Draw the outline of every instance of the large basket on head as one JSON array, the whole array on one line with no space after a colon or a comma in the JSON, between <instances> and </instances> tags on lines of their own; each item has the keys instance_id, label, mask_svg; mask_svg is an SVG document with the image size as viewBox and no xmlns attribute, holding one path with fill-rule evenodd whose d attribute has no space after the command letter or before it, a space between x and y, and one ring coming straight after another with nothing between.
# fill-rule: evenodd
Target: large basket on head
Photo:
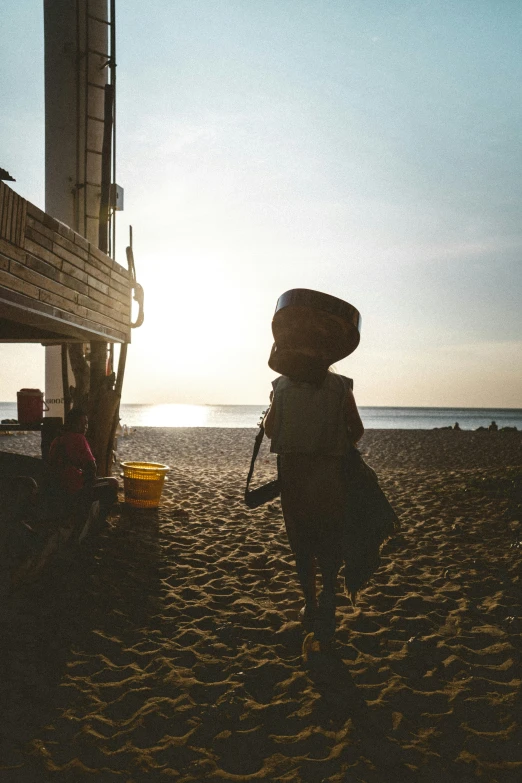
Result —
<instances>
[{"instance_id":1,"label":"large basket on head","mask_svg":"<svg viewBox=\"0 0 522 783\"><path fill-rule=\"evenodd\" d=\"M157 508L160 502L165 476L170 467L161 463L143 462L121 462L124 474L124 487L125 503L130 506L143 509Z\"/></svg>"},{"instance_id":2,"label":"large basket on head","mask_svg":"<svg viewBox=\"0 0 522 783\"><path fill-rule=\"evenodd\" d=\"M327 367L351 354L357 347L360 341L361 317L357 309L347 302L331 295L308 289L292 289L279 296L272 322L272 331L275 340L268 363L273 371L296 378L303 366L309 367L315 362L319 366Z\"/></svg>"}]
</instances>

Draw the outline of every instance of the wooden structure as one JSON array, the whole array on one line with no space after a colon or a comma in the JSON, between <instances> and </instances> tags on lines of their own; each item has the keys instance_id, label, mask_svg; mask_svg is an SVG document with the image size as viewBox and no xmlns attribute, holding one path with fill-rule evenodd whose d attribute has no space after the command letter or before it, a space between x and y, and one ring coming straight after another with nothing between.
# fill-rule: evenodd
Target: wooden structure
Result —
<instances>
[{"instance_id":1,"label":"wooden structure","mask_svg":"<svg viewBox=\"0 0 522 783\"><path fill-rule=\"evenodd\" d=\"M47 344L70 342L102 341L108 343L130 343L131 298L132 282L128 271L76 232L21 197L4 183L0 181L0 342L36 342Z\"/></svg>"},{"instance_id":2,"label":"wooden structure","mask_svg":"<svg viewBox=\"0 0 522 783\"><path fill-rule=\"evenodd\" d=\"M46 345L61 344L64 358L75 347L81 354L88 343L91 352L90 403L97 414L91 445L103 474L110 473L114 431L117 423L125 354L131 331L131 293L136 284L133 275L76 232L22 198L4 183L0 181L0 342L36 342ZM27 528L9 518L12 500L9 475L22 475L34 478L42 490L45 485L45 464L43 460L0 452L0 477L4 483L0 488L0 586L0 595L28 581L33 581L58 550L78 544L104 522L104 514L94 504L84 518L78 515L58 513L41 501L38 510L42 518L29 519L38 538L29 542ZM113 374L107 377L104 359L110 343L121 343L118 381ZM40 429L40 425L26 426L7 424L0 426L3 430ZM8 550L11 538L20 550L16 557ZM42 452L44 447L45 422L57 421L44 419L42 427ZM93 355L98 359L93 368Z\"/></svg>"}]
</instances>

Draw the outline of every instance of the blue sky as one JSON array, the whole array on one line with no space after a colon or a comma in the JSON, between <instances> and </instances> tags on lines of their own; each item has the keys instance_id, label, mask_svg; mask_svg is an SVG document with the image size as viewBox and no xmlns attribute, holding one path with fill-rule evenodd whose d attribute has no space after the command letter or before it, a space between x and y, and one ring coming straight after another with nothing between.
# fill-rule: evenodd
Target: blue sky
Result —
<instances>
[{"instance_id":1,"label":"blue sky","mask_svg":"<svg viewBox=\"0 0 522 783\"><path fill-rule=\"evenodd\" d=\"M428 2L320 0L152 0L147 6L136 0L120 0L118 7L118 180L125 189L125 211L120 215L118 259L123 263L128 223L133 224L138 275L146 290L146 322L132 337L124 396L126 402L263 403L273 374L266 365L271 343L270 321L278 295L292 287L313 287L351 301L363 314L361 347L337 369L355 378L356 400L365 405L522 406L521 250L522 238L521 56L522 8L519 2ZM3 5L0 35L2 57L0 163L16 177L16 190L42 207L44 175L43 16L41 0L20 0ZM0 399L13 399L18 387L43 384L43 349L0 346L0 355L9 371L0 377Z\"/></svg>"}]
</instances>

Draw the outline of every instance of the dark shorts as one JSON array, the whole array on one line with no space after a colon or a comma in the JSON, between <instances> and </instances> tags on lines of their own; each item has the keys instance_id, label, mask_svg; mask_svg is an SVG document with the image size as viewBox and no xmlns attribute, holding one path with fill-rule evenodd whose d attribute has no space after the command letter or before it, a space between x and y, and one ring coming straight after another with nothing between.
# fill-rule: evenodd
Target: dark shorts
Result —
<instances>
[{"instance_id":1,"label":"dark shorts","mask_svg":"<svg viewBox=\"0 0 522 783\"><path fill-rule=\"evenodd\" d=\"M289 454L281 456L280 466L281 484L281 501L287 535L293 553L304 552L313 553L320 557L340 558L342 524L346 506L346 476L343 458L321 455Z\"/></svg>"},{"instance_id":2,"label":"dark shorts","mask_svg":"<svg viewBox=\"0 0 522 783\"><path fill-rule=\"evenodd\" d=\"M109 508L118 500L118 481L114 478L109 477L105 478L96 478L93 482L74 494L68 492L56 483L49 484L47 491L47 504L50 515L61 515L72 513L84 514L93 502L98 500L103 507Z\"/></svg>"}]
</instances>

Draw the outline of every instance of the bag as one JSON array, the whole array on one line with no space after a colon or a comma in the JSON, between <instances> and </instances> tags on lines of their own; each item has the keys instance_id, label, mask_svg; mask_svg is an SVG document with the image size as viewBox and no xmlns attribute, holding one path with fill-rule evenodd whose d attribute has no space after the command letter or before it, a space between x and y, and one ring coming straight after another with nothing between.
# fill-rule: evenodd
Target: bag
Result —
<instances>
[{"instance_id":1,"label":"bag","mask_svg":"<svg viewBox=\"0 0 522 783\"><path fill-rule=\"evenodd\" d=\"M245 491L244 501L247 506L252 509L256 508L276 498L280 495L279 462L279 456L277 461L278 469L278 478L254 490L249 490L249 485L253 474L255 461L257 457L264 435L264 427L261 422L260 428L255 440L252 458Z\"/></svg>"},{"instance_id":2,"label":"bag","mask_svg":"<svg viewBox=\"0 0 522 783\"><path fill-rule=\"evenodd\" d=\"M345 581L347 589L354 602L358 591L364 587L380 565L380 550L383 543L399 530L399 518L379 485L376 473L364 460L357 449L353 447L349 451L345 459L346 478L348 486L347 503L342 539L343 556L345 567Z\"/></svg>"}]
</instances>

